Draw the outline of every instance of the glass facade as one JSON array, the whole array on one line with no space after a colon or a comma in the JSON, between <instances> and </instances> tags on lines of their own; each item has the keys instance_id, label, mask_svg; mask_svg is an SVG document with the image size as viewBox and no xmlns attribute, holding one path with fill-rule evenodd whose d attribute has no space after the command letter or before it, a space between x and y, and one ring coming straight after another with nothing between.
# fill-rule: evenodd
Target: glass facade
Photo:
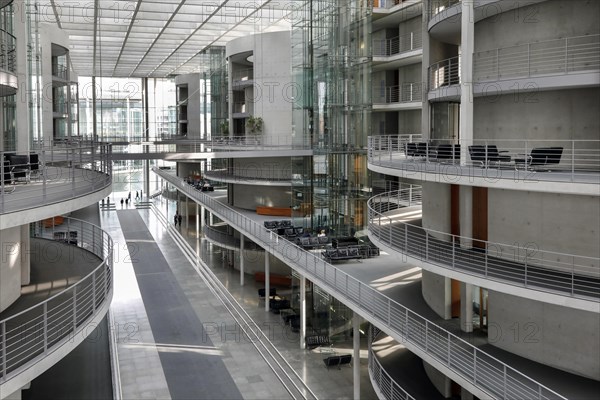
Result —
<instances>
[{"instance_id":1,"label":"glass facade","mask_svg":"<svg viewBox=\"0 0 600 400\"><path fill-rule=\"evenodd\" d=\"M308 221L298 220L295 225L308 225L313 229L324 229L331 235L339 236L352 235L364 229L366 222L366 201L371 191L367 173L366 146L371 124L371 9L368 1L357 0L306 0L294 10L292 32L292 65L294 82L298 92L294 102L293 121L294 138L301 140L305 138L312 144L315 154L312 160L297 158L293 159L293 207L300 208L312 203L311 217Z\"/></svg>"}]
</instances>

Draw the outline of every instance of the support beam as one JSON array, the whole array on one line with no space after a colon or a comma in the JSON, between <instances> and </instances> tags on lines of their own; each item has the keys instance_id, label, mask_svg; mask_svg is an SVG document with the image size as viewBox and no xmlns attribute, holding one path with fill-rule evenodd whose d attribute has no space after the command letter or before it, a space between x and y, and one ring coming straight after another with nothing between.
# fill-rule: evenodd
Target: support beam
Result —
<instances>
[{"instance_id":1,"label":"support beam","mask_svg":"<svg viewBox=\"0 0 600 400\"><path fill-rule=\"evenodd\" d=\"M245 239L244 234L240 233L240 282L240 286L244 286L244 278L245 274L244 267L245 262L244 258L244 253ZM265 261L265 269L267 269L267 264Z\"/></svg>"},{"instance_id":2,"label":"support beam","mask_svg":"<svg viewBox=\"0 0 600 400\"><path fill-rule=\"evenodd\" d=\"M474 0L462 0L461 28L460 59L461 100L460 109L460 129L459 136L461 143L461 165L465 165L468 161L468 146L473 144L473 112L474 108L473 101L473 72L474 36Z\"/></svg>"},{"instance_id":3,"label":"support beam","mask_svg":"<svg viewBox=\"0 0 600 400\"><path fill-rule=\"evenodd\" d=\"M355 311L353 314L353 366L353 398L356 400L360 400L360 329L361 317Z\"/></svg>"},{"instance_id":4,"label":"support beam","mask_svg":"<svg viewBox=\"0 0 600 400\"><path fill-rule=\"evenodd\" d=\"M186 227L186 233L189 229L189 198L186 194L185 209Z\"/></svg>"},{"instance_id":5,"label":"support beam","mask_svg":"<svg viewBox=\"0 0 600 400\"><path fill-rule=\"evenodd\" d=\"M265 253L264 251L265 257L265 311L268 312L270 307L269 303L270 285L270 260L269 253L265 248Z\"/></svg>"},{"instance_id":6,"label":"support beam","mask_svg":"<svg viewBox=\"0 0 600 400\"><path fill-rule=\"evenodd\" d=\"M196 204L196 236L199 237L200 233L200 220L201 222L200 215L200 207L198 203L194 203Z\"/></svg>"},{"instance_id":7,"label":"support beam","mask_svg":"<svg viewBox=\"0 0 600 400\"><path fill-rule=\"evenodd\" d=\"M301 275L300 278L300 337L300 348L305 350L306 326L306 279L304 275Z\"/></svg>"},{"instance_id":8,"label":"support beam","mask_svg":"<svg viewBox=\"0 0 600 400\"><path fill-rule=\"evenodd\" d=\"M473 293L473 285L467 283L461 282L461 305L460 324L462 332L473 332L473 307L472 303Z\"/></svg>"}]
</instances>

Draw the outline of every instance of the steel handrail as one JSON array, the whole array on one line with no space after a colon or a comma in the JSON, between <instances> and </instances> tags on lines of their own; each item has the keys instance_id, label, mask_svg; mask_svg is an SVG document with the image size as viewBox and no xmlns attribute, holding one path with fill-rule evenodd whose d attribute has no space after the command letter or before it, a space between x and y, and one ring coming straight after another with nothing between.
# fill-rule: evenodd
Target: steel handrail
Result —
<instances>
[{"instance_id":1,"label":"steel handrail","mask_svg":"<svg viewBox=\"0 0 600 400\"><path fill-rule=\"evenodd\" d=\"M419 351L429 355L432 359L448 368L475 387L495 398L506 398L507 391L513 391L513 397L533 399L566 398L550 389L411 310L367 284L362 282L319 257L282 238L229 206L191 187L179 178L153 167L155 173L196 201L202 204L221 219L285 262L294 269L304 274L311 280L345 303L349 303L367 319L387 328L387 332L394 335L413 351ZM500 389L493 386L493 382L502 382Z\"/></svg>"},{"instance_id":2,"label":"steel handrail","mask_svg":"<svg viewBox=\"0 0 600 400\"><path fill-rule=\"evenodd\" d=\"M12 34L0 28L0 69L13 73L17 72L16 71L16 37Z\"/></svg>"},{"instance_id":3,"label":"steel handrail","mask_svg":"<svg viewBox=\"0 0 600 400\"><path fill-rule=\"evenodd\" d=\"M419 30L414 32L411 32L390 38L382 39L375 39L373 42L373 56L382 56L387 57L396 55L420 49L422 48L422 34Z\"/></svg>"},{"instance_id":4,"label":"steel handrail","mask_svg":"<svg viewBox=\"0 0 600 400\"><path fill-rule=\"evenodd\" d=\"M77 246L90 252L100 258L101 262L96 268L74 284L41 302L5 319L0 322L0 383L4 383L51 353L54 347L73 337L78 333L103 305L112 292L113 242L109 234L97 226L88 222L72 218L65 218L62 226L69 232L75 230L82 233L76 238ZM40 236L33 236L54 240L54 225L52 230L42 231ZM11 326L12 322L23 318L27 321L23 323L15 322L15 327ZM54 306L55 301L63 299L66 295L66 299Z\"/></svg>"},{"instance_id":5,"label":"steel handrail","mask_svg":"<svg viewBox=\"0 0 600 400\"><path fill-rule=\"evenodd\" d=\"M409 83L403 83L402 85L388 86L378 89L374 87L373 94L373 104L385 104L402 103L422 101L422 82L411 82ZM378 91L380 94L383 88L383 95L378 95Z\"/></svg>"},{"instance_id":6,"label":"steel handrail","mask_svg":"<svg viewBox=\"0 0 600 400\"><path fill-rule=\"evenodd\" d=\"M524 139L492 139L478 138L471 141L447 139L435 139L436 144L423 140L421 136L393 135L376 135L368 137L368 163L408 171L415 171L415 166L421 166L426 171L443 173L449 175L465 175L473 173L472 168L506 167L516 173L524 172L527 176L520 178L516 175L506 174L499 174L490 178L499 179L522 179L534 181L561 181L589 183L599 183L594 174L600 173L600 140ZM559 146L563 149L558 164L548 164L548 169L555 169L561 173L550 174L536 173L531 163L533 149L540 149ZM484 163L476 161L471 161L468 151L468 146L479 145L484 146L495 145L502 155L511 159L501 163ZM465 156L464 164L454 164L455 168L449 168L447 164L439 163L449 160L438 160L437 155L437 144L460 144ZM427 148L416 158L407 153L407 143L421 143ZM461 161L459 156L452 160L457 163ZM417 159L424 163L414 164ZM544 165L538 166L543 169Z\"/></svg>"},{"instance_id":7,"label":"steel handrail","mask_svg":"<svg viewBox=\"0 0 600 400\"><path fill-rule=\"evenodd\" d=\"M384 396L385 400L415 400L415 398L399 385L386 371L381 364L372 347L373 342L375 341L380 331L379 329L372 325L370 325L368 333L368 367L371 380L379 388L379 392Z\"/></svg>"},{"instance_id":8,"label":"steel handrail","mask_svg":"<svg viewBox=\"0 0 600 400\"><path fill-rule=\"evenodd\" d=\"M429 90L434 90L443 86L456 85L461 83L460 74L460 56L455 56L453 57L442 60L430 65L428 69L429 72L428 77Z\"/></svg>"},{"instance_id":9,"label":"steel handrail","mask_svg":"<svg viewBox=\"0 0 600 400\"><path fill-rule=\"evenodd\" d=\"M211 180L225 180L233 182L264 181L273 181L290 182L291 185L292 178L291 169L275 170L276 169L255 168L250 165L244 165L244 166L229 168L215 169L204 171L205 177ZM246 174L241 174L240 172L244 172ZM287 177L283 176L287 173Z\"/></svg>"},{"instance_id":10,"label":"steel handrail","mask_svg":"<svg viewBox=\"0 0 600 400\"><path fill-rule=\"evenodd\" d=\"M600 69L600 34L552 39L507 47L484 50L475 53L473 59L474 82L478 82L520 77L528 77L544 75L559 75L572 72L596 70Z\"/></svg>"},{"instance_id":11,"label":"steel handrail","mask_svg":"<svg viewBox=\"0 0 600 400\"><path fill-rule=\"evenodd\" d=\"M434 16L448 8L457 4L461 2L461 0L437 0L429 2L428 15L428 20L431 20Z\"/></svg>"},{"instance_id":12,"label":"steel handrail","mask_svg":"<svg viewBox=\"0 0 600 400\"><path fill-rule=\"evenodd\" d=\"M518 246L481 240L416 226L407 222L395 221L393 217L386 215L387 211L376 210L374 204L397 204L402 207L421 206L421 186L375 195L368 201L369 233L379 241L397 251L441 267L490 280L535 290L560 294L570 297L600 302L600 287L596 287L591 283L577 284L576 277L600 278L597 268L588 265L600 265L600 258L557 252L523 246ZM476 260L476 269L467 258L468 249L456 250L460 243L478 244L483 253L478 253L481 259ZM568 284L564 285L549 272L545 274L539 270L544 269L571 275ZM498 264L504 261L513 262L521 267L518 272L507 270L505 266ZM541 279L546 284L549 288L539 285ZM512 259L502 255L507 253L512 255Z\"/></svg>"}]
</instances>

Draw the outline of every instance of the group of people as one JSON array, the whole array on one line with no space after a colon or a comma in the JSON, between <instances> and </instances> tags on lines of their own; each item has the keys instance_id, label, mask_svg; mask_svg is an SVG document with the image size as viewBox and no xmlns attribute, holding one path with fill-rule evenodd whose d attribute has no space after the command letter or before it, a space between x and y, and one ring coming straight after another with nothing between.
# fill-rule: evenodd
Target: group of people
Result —
<instances>
[{"instance_id":1,"label":"group of people","mask_svg":"<svg viewBox=\"0 0 600 400\"><path fill-rule=\"evenodd\" d=\"M177 228L177 226L181 227L182 219L182 215L177 212L176 213L174 216L174 224Z\"/></svg>"},{"instance_id":2,"label":"group of people","mask_svg":"<svg viewBox=\"0 0 600 400\"><path fill-rule=\"evenodd\" d=\"M127 198L123 199L123 197L120 201L120 202L122 208L124 203L127 207L128 206L130 201L131 201L131 192L129 192ZM137 201L142 199L142 193L141 189L138 193L138 191L136 191L135 200Z\"/></svg>"}]
</instances>

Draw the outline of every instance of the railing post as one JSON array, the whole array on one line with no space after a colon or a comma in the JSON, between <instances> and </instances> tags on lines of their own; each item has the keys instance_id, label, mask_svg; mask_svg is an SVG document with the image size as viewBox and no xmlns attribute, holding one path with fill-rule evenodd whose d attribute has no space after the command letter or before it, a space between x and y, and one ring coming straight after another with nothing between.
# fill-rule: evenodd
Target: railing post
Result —
<instances>
[{"instance_id":1,"label":"railing post","mask_svg":"<svg viewBox=\"0 0 600 400\"><path fill-rule=\"evenodd\" d=\"M527 63L528 61L527 67L528 77L532 76L531 75L531 55L530 48L531 44L529 42L527 45Z\"/></svg>"},{"instance_id":2,"label":"railing post","mask_svg":"<svg viewBox=\"0 0 600 400\"><path fill-rule=\"evenodd\" d=\"M48 324L47 318L48 314L47 302L44 302L43 305L43 346L44 352L45 354L48 348L48 336L47 332Z\"/></svg>"},{"instance_id":3,"label":"railing post","mask_svg":"<svg viewBox=\"0 0 600 400\"><path fill-rule=\"evenodd\" d=\"M392 299L388 298L388 326L391 326L391 300Z\"/></svg>"},{"instance_id":4,"label":"railing post","mask_svg":"<svg viewBox=\"0 0 600 400\"><path fill-rule=\"evenodd\" d=\"M484 264L485 266L484 270L486 278L488 275L488 250L486 245L485 251L485 255L484 253L485 260Z\"/></svg>"},{"instance_id":5,"label":"railing post","mask_svg":"<svg viewBox=\"0 0 600 400\"><path fill-rule=\"evenodd\" d=\"M565 74L568 73L568 38L565 38L565 57L564 72Z\"/></svg>"},{"instance_id":6,"label":"railing post","mask_svg":"<svg viewBox=\"0 0 600 400\"><path fill-rule=\"evenodd\" d=\"M425 351L428 352L428 325L429 321L427 320L425 320Z\"/></svg>"},{"instance_id":7,"label":"railing post","mask_svg":"<svg viewBox=\"0 0 600 400\"><path fill-rule=\"evenodd\" d=\"M507 397L507 371L506 364L504 364L503 367L503 398L506 399Z\"/></svg>"},{"instance_id":8,"label":"railing post","mask_svg":"<svg viewBox=\"0 0 600 400\"><path fill-rule=\"evenodd\" d=\"M576 141L572 140L572 146L571 165L571 181L574 182L574 178L575 162L575 142Z\"/></svg>"},{"instance_id":9,"label":"railing post","mask_svg":"<svg viewBox=\"0 0 600 400\"><path fill-rule=\"evenodd\" d=\"M92 275L92 309L94 313L96 309L96 276L95 271Z\"/></svg>"},{"instance_id":10,"label":"railing post","mask_svg":"<svg viewBox=\"0 0 600 400\"><path fill-rule=\"evenodd\" d=\"M476 358L477 360L476 353L477 350L474 346L473 351L473 383L477 384L477 371L476 364L477 366Z\"/></svg>"},{"instance_id":11,"label":"railing post","mask_svg":"<svg viewBox=\"0 0 600 400\"><path fill-rule=\"evenodd\" d=\"M74 334L76 332L77 322L77 285L75 285L73 291L73 330Z\"/></svg>"}]
</instances>

